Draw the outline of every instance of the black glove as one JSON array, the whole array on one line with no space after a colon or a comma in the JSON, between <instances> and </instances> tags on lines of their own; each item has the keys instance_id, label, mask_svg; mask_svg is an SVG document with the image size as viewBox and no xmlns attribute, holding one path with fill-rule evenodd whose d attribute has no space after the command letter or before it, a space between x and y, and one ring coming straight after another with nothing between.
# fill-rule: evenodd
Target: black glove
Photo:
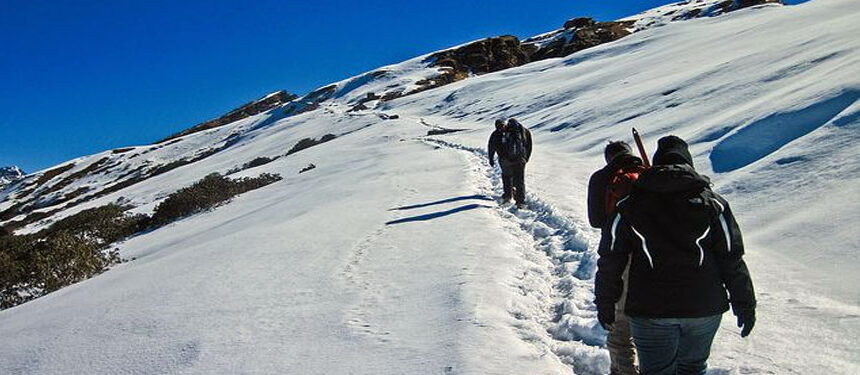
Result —
<instances>
[{"instance_id":1,"label":"black glove","mask_svg":"<svg viewBox=\"0 0 860 375\"><path fill-rule=\"evenodd\" d=\"M490 158L492 159L489 159L489 163L491 167L494 167L495 166L495 162L494 158Z\"/></svg>"},{"instance_id":2,"label":"black glove","mask_svg":"<svg viewBox=\"0 0 860 375\"><path fill-rule=\"evenodd\" d=\"M742 328L741 333L741 337L746 337L749 335L755 324L756 319L755 314L755 308L744 308L742 309L738 309L734 311L737 318L737 324L739 328Z\"/></svg>"},{"instance_id":3,"label":"black glove","mask_svg":"<svg viewBox=\"0 0 860 375\"><path fill-rule=\"evenodd\" d=\"M612 329L612 326L615 321L615 304L606 304L598 306L598 319L603 328L608 331Z\"/></svg>"}]
</instances>

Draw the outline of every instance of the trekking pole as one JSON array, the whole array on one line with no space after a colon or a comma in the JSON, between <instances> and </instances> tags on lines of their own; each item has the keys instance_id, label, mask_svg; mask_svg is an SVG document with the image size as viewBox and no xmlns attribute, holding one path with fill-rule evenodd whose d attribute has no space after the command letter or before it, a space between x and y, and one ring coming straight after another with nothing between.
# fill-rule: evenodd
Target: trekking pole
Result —
<instances>
[{"instance_id":1,"label":"trekking pole","mask_svg":"<svg viewBox=\"0 0 860 375\"><path fill-rule=\"evenodd\" d=\"M646 168L650 168L651 166L650 162L648 158L647 153L643 144L640 136L638 132L635 128L632 128L633 137L637 146L643 162L643 164Z\"/></svg>"}]
</instances>

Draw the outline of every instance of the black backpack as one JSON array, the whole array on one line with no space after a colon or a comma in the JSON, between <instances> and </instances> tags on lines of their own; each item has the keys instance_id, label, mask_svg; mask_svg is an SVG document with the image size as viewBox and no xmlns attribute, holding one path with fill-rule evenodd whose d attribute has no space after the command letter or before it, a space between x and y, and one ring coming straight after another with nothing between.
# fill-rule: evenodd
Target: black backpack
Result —
<instances>
[{"instance_id":1,"label":"black backpack","mask_svg":"<svg viewBox=\"0 0 860 375\"><path fill-rule=\"evenodd\" d=\"M526 152L525 142L522 128L519 126L511 131L503 131L501 139L502 151L506 159L512 161L524 161Z\"/></svg>"}]
</instances>

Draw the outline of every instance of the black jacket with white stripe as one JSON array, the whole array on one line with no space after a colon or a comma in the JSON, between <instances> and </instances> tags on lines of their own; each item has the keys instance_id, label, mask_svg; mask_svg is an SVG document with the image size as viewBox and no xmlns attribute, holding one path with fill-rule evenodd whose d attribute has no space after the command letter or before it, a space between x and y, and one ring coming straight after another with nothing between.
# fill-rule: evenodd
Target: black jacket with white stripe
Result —
<instances>
[{"instance_id":1,"label":"black jacket with white stripe","mask_svg":"<svg viewBox=\"0 0 860 375\"><path fill-rule=\"evenodd\" d=\"M710 179L697 173L690 165L657 165L643 173L629 196L618 203L617 210L604 227L600 245L595 291L597 305L615 304L622 294L623 283L621 277L629 258L631 263L625 311L630 316L648 318L690 318L714 315L727 311L730 302L735 313L755 307L756 301L748 269L743 259L744 249L741 232L726 201L710 189Z\"/></svg>"}]
</instances>

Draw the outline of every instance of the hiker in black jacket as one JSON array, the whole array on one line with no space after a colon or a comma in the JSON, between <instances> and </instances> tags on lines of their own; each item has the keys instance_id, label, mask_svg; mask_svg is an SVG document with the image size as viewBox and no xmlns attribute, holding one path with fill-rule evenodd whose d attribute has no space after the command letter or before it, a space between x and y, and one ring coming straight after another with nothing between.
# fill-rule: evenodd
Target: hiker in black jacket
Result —
<instances>
[{"instance_id":1,"label":"hiker in black jacket","mask_svg":"<svg viewBox=\"0 0 860 375\"><path fill-rule=\"evenodd\" d=\"M655 166L642 173L630 195L618 202L616 211L607 222L601 239L595 289L598 318L603 326L611 329L615 319L615 305L623 291L622 275L630 260L629 281L625 307L638 353L641 374L705 374L711 345L723 313L731 306L741 331L741 337L746 337L754 327L756 301L748 269L743 259L744 247L740 230L727 201L711 190L709 179L696 172L686 143L677 136L660 138L654 158Z\"/></svg>"},{"instance_id":2,"label":"hiker in black jacket","mask_svg":"<svg viewBox=\"0 0 860 375\"><path fill-rule=\"evenodd\" d=\"M502 172L503 192L502 203L508 202L513 196L519 208L525 207L524 167L531 157L532 147L531 133L516 120L512 118L506 123L500 119L495 122L496 130L491 134L488 144L488 154L490 166L495 166L495 154L499 155L499 162Z\"/></svg>"},{"instance_id":3,"label":"hiker in black jacket","mask_svg":"<svg viewBox=\"0 0 860 375\"><path fill-rule=\"evenodd\" d=\"M589 180L588 191L588 217L591 226L595 228L604 228L608 215L614 212L614 202L608 202L607 199L609 179L620 170L636 169L643 168L642 159L634 155L633 156L631 146L622 141L615 141L608 144L604 150L604 155L607 165L593 173ZM613 207L608 207L606 203L608 203Z\"/></svg>"},{"instance_id":4,"label":"hiker in black jacket","mask_svg":"<svg viewBox=\"0 0 860 375\"><path fill-rule=\"evenodd\" d=\"M589 221L592 227L599 228L604 228L608 216L614 213L617 201L625 196L616 196L617 191L612 191L612 184L623 185L624 194L629 193L635 180L623 178L629 173L636 178L645 169L640 158L632 154L632 149L627 143L620 141L608 143L604 150L604 157L607 165L601 169L593 173L589 181L588 192L588 211ZM636 355L630 331L628 319L624 311L624 300L625 292L624 290L615 306L615 320L611 329L608 333L606 345L610 355L610 375L637 375L636 363ZM622 277L625 283L624 288L628 279L627 272L623 272Z\"/></svg>"}]
</instances>

